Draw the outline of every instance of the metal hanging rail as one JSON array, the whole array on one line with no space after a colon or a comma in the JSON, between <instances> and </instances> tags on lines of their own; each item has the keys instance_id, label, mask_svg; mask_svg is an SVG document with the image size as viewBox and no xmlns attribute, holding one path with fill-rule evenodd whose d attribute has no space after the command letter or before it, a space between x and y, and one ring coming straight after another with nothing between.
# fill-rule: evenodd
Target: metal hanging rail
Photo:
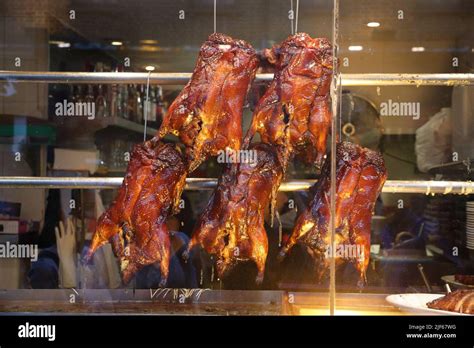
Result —
<instances>
[{"instance_id":1,"label":"metal hanging rail","mask_svg":"<svg viewBox=\"0 0 474 348\"><path fill-rule=\"evenodd\" d=\"M192 74L190 73L154 73L124 72L45 72L23 71L0 71L0 81L39 83L72 83L77 84L94 83L98 84L127 83L145 83L150 75L150 84L173 85L182 85L186 84ZM474 74L470 73L462 74L405 74L391 73L389 74L341 74L341 84L344 86L442 86L465 85L474 85ZM273 74L257 74L256 78L256 82L269 81L273 78Z\"/></svg>"},{"instance_id":2,"label":"metal hanging rail","mask_svg":"<svg viewBox=\"0 0 474 348\"><path fill-rule=\"evenodd\" d=\"M84 177L11 177L5 176L0 178L0 188L58 188L81 189L111 189L119 187L124 178ZM387 180L383 188L383 192L390 193L412 193L435 194L474 194L474 182L454 181L420 181L398 180ZM210 190L216 187L217 183L217 179L213 178L186 178L186 190ZM308 190L317 180L291 180L281 184L279 190L285 192Z\"/></svg>"}]
</instances>

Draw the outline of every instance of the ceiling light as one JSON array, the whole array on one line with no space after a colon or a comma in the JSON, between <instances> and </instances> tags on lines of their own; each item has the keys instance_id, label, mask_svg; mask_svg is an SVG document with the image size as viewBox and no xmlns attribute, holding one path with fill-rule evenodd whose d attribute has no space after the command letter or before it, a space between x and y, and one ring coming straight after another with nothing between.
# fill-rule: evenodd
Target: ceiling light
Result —
<instances>
[{"instance_id":1,"label":"ceiling light","mask_svg":"<svg viewBox=\"0 0 474 348\"><path fill-rule=\"evenodd\" d=\"M113 41L110 43L114 46L122 46L123 44L123 42L119 41Z\"/></svg>"},{"instance_id":2,"label":"ceiling light","mask_svg":"<svg viewBox=\"0 0 474 348\"><path fill-rule=\"evenodd\" d=\"M51 40L53 41L49 41L49 44L53 44L58 46L56 47L63 48L68 48L72 45L68 42L61 41L57 41Z\"/></svg>"},{"instance_id":3,"label":"ceiling light","mask_svg":"<svg viewBox=\"0 0 474 348\"><path fill-rule=\"evenodd\" d=\"M157 40L149 39L146 39L138 41L142 44L146 44L151 45L158 44L158 41Z\"/></svg>"},{"instance_id":4,"label":"ceiling light","mask_svg":"<svg viewBox=\"0 0 474 348\"><path fill-rule=\"evenodd\" d=\"M363 46L359 45L353 45L348 47L349 51L361 51L363 50Z\"/></svg>"},{"instance_id":5,"label":"ceiling light","mask_svg":"<svg viewBox=\"0 0 474 348\"><path fill-rule=\"evenodd\" d=\"M145 67L145 70L148 71L154 71L155 69L155 67L150 65L149 65Z\"/></svg>"},{"instance_id":6,"label":"ceiling light","mask_svg":"<svg viewBox=\"0 0 474 348\"><path fill-rule=\"evenodd\" d=\"M371 22L367 23L367 26L373 28L379 27L380 25L380 23L378 22Z\"/></svg>"},{"instance_id":7,"label":"ceiling light","mask_svg":"<svg viewBox=\"0 0 474 348\"><path fill-rule=\"evenodd\" d=\"M424 52L425 50L425 48L421 46L415 46L417 47L412 47L411 50L413 52Z\"/></svg>"}]
</instances>

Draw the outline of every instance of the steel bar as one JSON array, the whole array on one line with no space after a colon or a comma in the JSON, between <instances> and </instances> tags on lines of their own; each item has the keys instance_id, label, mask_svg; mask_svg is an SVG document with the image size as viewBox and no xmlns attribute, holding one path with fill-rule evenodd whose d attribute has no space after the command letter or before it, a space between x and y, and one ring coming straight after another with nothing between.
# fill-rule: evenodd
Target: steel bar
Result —
<instances>
[{"instance_id":1,"label":"steel bar","mask_svg":"<svg viewBox=\"0 0 474 348\"><path fill-rule=\"evenodd\" d=\"M112 178L107 177L21 177L0 176L0 188L47 188L110 189L119 187L121 185L123 178L117 177ZM388 193L412 193L435 194L474 194L474 182L466 181L421 181L399 180L388 180L383 187L383 192ZM186 178L186 190L210 190L216 187L217 183L217 179L213 178ZM279 190L285 192L308 190L317 180L308 180L293 180L282 183Z\"/></svg>"},{"instance_id":2,"label":"steel bar","mask_svg":"<svg viewBox=\"0 0 474 348\"><path fill-rule=\"evenodd\" d=\"M99 83L103 84L122 83L146 83L149 74L136 72L45 72L23 71L0 71L0 81L46 83L72 83L76 84L89 83ZM474 85L474 74L470 73L446 74L403 74L399 73L381 74L341 74L341 84L344 86L442 86L465 85ZM150 84L173 85L181 85L186 84L192 73L150 73ZM257 74L256 78L256 82L269 81L273 78L273 74Z\"/></svg>"},{"instance_id":3,"label":"steel bar","mask_svg":"<svg viewBox=\"0 0 474 348\"><path fill-rule=\"evenodd\" d=\"M341 84L346 87L349 86L417 86L443 86L466 85L474 85L474 74L468 73L424 74L408 74L402 73L374 74L369 73L367 74L341 74L342 78Z\"/></svg>"}]
</instances>

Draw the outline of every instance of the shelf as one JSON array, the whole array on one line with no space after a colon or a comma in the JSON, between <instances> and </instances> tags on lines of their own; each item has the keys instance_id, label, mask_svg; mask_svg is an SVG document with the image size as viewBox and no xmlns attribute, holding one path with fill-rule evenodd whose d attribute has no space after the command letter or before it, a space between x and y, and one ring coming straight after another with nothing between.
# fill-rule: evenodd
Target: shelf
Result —
<instances>
[{"instance_id":1,"label":"shelf","mask_svg":"<svg viewBox=\"0 0 474 348\"><path fill-rule=\"evenodd\" d=\"M96 177L81 178L73 177L12 177L4 176L0 178L0 188L66 188L99 189L111 189L119 187L124 178ZM389 193L407 193L430 194L458 194L467 195L474 194L474 182L452 181L417 181L387 180L383 188L382 192ZM216 187L217 183L217 179L213 178L186 178L186 190L210 190ZM286 192L305 190L309 189L317 180L292 180L281 184L279 191Z\"/></svg>"},{"instance_id":2,"label":"shelf","mask_svg":"<svg viewBox=\"0 0 474 348\"><path fill-rule=\"evenodd\" d=\"M46 145L55 144L57 133L54 124L48 121L34 117L17 115L2 115L0 121L0 135L1 143L16 144L21 142L25 142L31 145Z\"/></svg>"},{"instance_id":3,"label":"shelf","mask_svg":"<svg viewBox=\"0 0 474 348\"><path fill-rule=\"evenodd\" d=\"M126 83L145 84L149 78L150 84L171 85L185 85L193 74L189 73L159 73L115 72L45 72L23 71L0 71L0 81L40 83L50 83L99 84ZM411 74L399 73L377 74L368 73L370 74L341 74L339 79L342 86L443 86L466 85L474 85L474 74L470 73L428 74ZM259 82L272 80L274 74L257 74L255 81Z\"/></svg>"},{"instance_id":4,"label":"shelf","mask_svg":"<svg viewBox=\"0 0 474 348\"><path fill-rule=\"evenodd\" d=\"M84 119L80 117L61 117L62 123L56 123L57 127L62 130L68 130L76 134L82 132L94 132L111 127L115 127L132 132L138 133L143 135L145 125L120 117L103 116L105 117L97 117L92 120L87 120L87 123L83 123ZM157 130L147 125L147 135L152 137L157 134Z\"/></svg>"},{"instance_id":5,"label":"shelf","mask_svg":"<svg viewBox=\"0 0 474 348\"><path fill-rule=\"evenodd\" d=\"M138 133L143 134L144 130L144 125L119 117L104 117L100 119L100 123L105 127L112 126L118 127L124 129ZM154 136L157 132L157 130L148 126L147 127L147 132L146 132L148 136Z\"/></svg>"}]
</instances>

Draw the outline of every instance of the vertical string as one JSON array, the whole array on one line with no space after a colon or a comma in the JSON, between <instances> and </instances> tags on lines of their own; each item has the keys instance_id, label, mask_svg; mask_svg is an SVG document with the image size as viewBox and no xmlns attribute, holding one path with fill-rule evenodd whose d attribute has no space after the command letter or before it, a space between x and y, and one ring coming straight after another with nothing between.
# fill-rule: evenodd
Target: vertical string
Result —
<instances>
[{"instance_id":1,"label":"vertical string","mask_svg":"<svg viewBox=\"0 0 474 348\"><path fill-rule=\"evenodd\" d=\"M146 84L146 95L145 99L144 116L144 132L143 139L144 143L146 141L147 131L147 118L149 110L148 111L149 105L149 91L150 79L151 71L149 71L148 74Z\"/></svg>"},{"instance_id":2,"label":"vertical string","mask_svg":"<svg viewBox=\"0 0 474 348\"><path fill-rule=\"evenodd\" d=\"M338 141L342 141L343 140L342 137L342 87L341 76L339 76L338 83L338 87L337 85L338 90L339 106L339 124L337 125L339 132L339 136ZM351 112L350 111L349 118L349 122L351 122L350 119Z\"/></svg>"},{"instance_id":3,"label":"vertical string","mask_svg":"<svg viewBox=\"0 0 474 348\"><path fill-rule=\"evenodd\" d=\"M298 31L298 24L299 8L299 0L296 0L296 8L295 25L294 33L295 35Z\"/></svg>"},{"instance_id":4,"label":"vertical string","mask_svg":"<svg viewBox=\"0 0 474 348\"><path fill-rule=\"evenodd\" d=\"M335 237L336 185L336 143L337 131L336 133L337 121L338 103L337 98L339 97L337 88L340 87L340 78L338 70L338 59L339 19L339 0L333 0L333 35L332 39L333 43L333 77L331 89L332 119L331 151L330 166L331 171L330 190L330 259L329 304L329 309L330 315L334 315L336 308L335 300L336 298L336 277L335 250L336 246Z\"/></svg>"},{"instance_id":5,"label":"vertical string","mask_svg":"<svg viewBox=\"0 0 474 348\"><path fill-rule=\"evenodd\" d=\"M214 32L215 34L217 30L216 27L216 4L217 0L214 0L214 13L213 24Z\"/></svg>"},{"instance_id":6,"label":"vertical string","mask_svg":"<svg viewBox=\"0 0 474 348\"><path fill-rule=\"evenodd\" d=\"M293 0L290 0L290 5L291 21L290 19L291 32L292 36L294 33L294 17L295 13L294 15L293 4Z\"/></svg>"}]
</instances>

